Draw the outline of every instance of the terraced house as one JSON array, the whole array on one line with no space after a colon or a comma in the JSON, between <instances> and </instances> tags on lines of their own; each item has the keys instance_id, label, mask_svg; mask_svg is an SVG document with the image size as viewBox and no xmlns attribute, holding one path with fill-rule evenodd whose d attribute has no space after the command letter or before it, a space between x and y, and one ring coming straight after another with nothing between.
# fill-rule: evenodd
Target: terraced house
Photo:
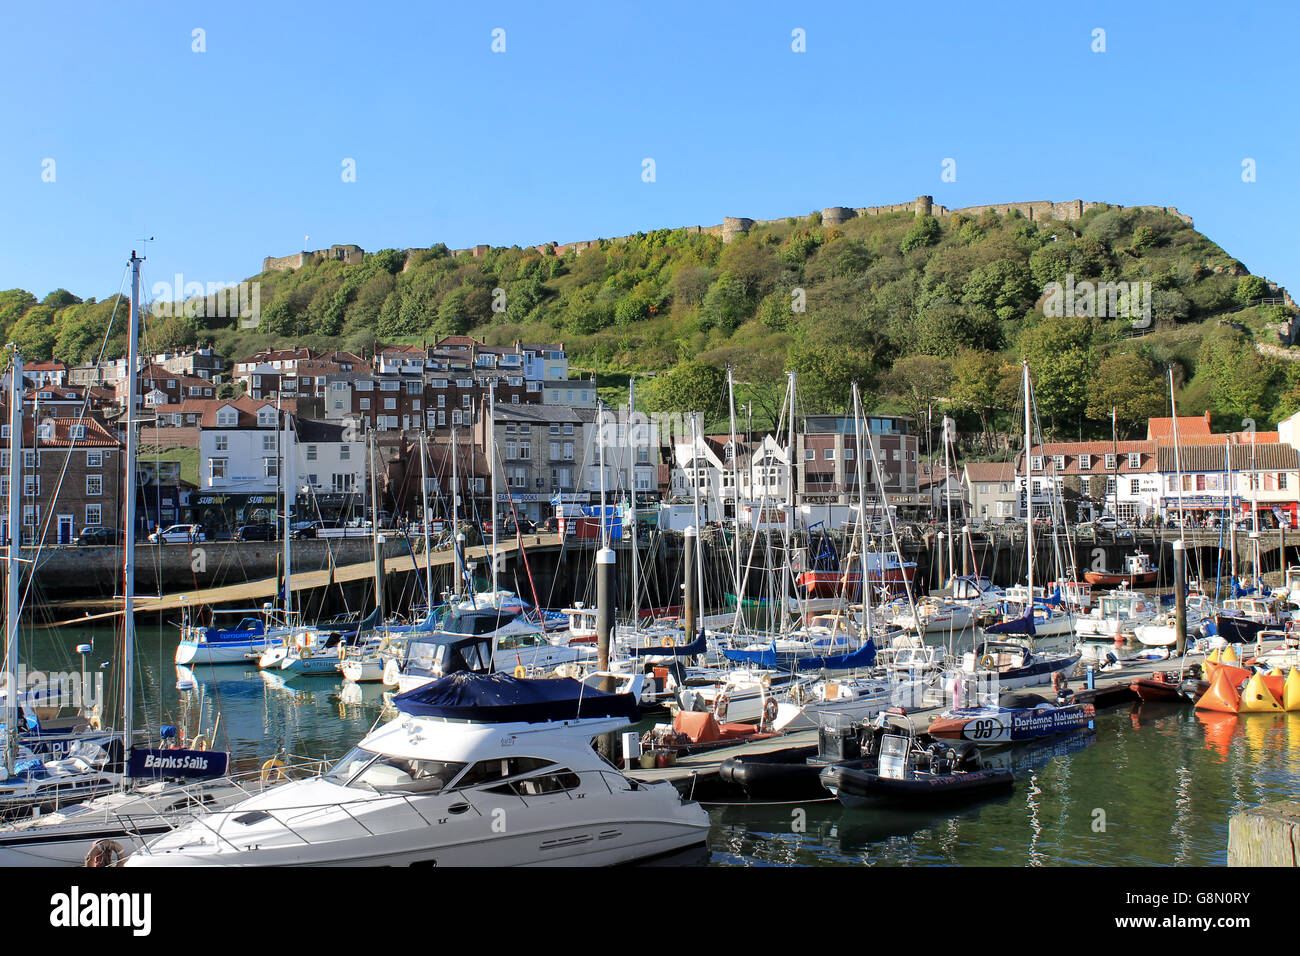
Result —
<instances>
[{"instance_id":1,"label":"terraced house","mask_svg":"<svg viewBox=\"0 0 1300 956\"><path fill-rule=\"evenodd\" d=\"M69 544L87 527L117 527L119 522L122 476L121 446L115 436L99 421L89 418L42 416L38 423L31 410L25 410L23 419L22 506L21 526L23 543ZM6 424L0 425L0 508L7 512L10 458L10 429L7 409L3 416ZM7 527L7 513L0 526Z\"/></svg>"}]
</instances>

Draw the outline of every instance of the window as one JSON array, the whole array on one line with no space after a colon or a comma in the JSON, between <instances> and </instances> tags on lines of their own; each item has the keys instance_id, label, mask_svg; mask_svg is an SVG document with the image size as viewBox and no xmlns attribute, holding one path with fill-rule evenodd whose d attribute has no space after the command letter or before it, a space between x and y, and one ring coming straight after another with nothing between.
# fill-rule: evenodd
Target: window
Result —
<instances>
[{"instance_id":1,"label":"window","mask_svg":"<svg viewBox=\"0 0 1300 956\"><path fill-rule=\"evenodd\" d=\"M555 441L549 442L549 456L551 460L560 459L560 443Z\"/></svg>"},{"instance_id":2,"label":"window","mask_svg":"<svg viewBox=\"0 0 1300 956\"><path fill-rule=\"evenodd\" d=\"M446 761L410 759L380 754L356 747L328 772L323 778L335 784L380 792L401 792L435 794L443 790L464 768L466 764Z\"/></svg>"},{"instance_id":3,"label":"window","mask_svg":"<svg viewBox=\"0 0 1300 956\"><path fill-rule=\"evenodd\" d=\"M1135 478L1130 480L1130 496L1137 496L1140 492L1140 480Z\"/></svg>"},{"instance_id":4,"label":"window","mask_svg":"<svg viewBox=\"0 0 1300 956\"><path fill-rule=\"evenodd\" d=\"M264 451L275 451L277 447L277 443L276 442L277 436L273 434L264 434L262 437L262 445Z\"/></svg>"},{"instance_id":5,"label":"window","mask_svg":"<svg viewBox=\"0 0 1300 956\"><path fill-rule=\"evenodd\" d=\"M844 450L844 460L849 461L854 460L854 447L846 447Z\"/></svg>"},{"instance_id":6,"label":"window","mask_svg":"<svg viewBox=\"0 0 1300 956\"><path fill-rule=\"evenodd\" d=\"M350 460L351 445L344 443L339 446L339 459L342 461Z\"/></svg>"},{"instance_id":7,"label":"window","mask_svg":"<svg viewBox=\"0 0 1300 956\"><path fill-rule=\"evenodd\" d=\"M1080 454L1078 457L1078 465L1080 470L1083 471L1091 470L1092 466L1092 456L1089 454Z\"/></svg>"},{"instance_id":8,"label":"window","mask_svg":"<svg viewBox=\"0 0 1300 956\"><path fill-rule=\"evenodd\" d=\"M1036 455L1031 457L1031 470L1036 471L1041 471L1043 468L1043 456Z\"/></svg>"},{"instance_id":9,"label":"window","mask_svg":"<svg viewBox=\"0 0 1300 956\"><path fill-rule=\"evenodd\" d=\"M1286 473L1279 473L1277 477L1277 486L1278 490L1287 490L1287 477Z\"/></svg>"},{"instance_id":10,"label":"window","mask_svg":"<svg viewBox=\"0 0 1300 956\"><path fill-rule=\"evenodd\" d=\"M835 458L835 449L832 447L823 449L823 456L825 461L833 461Z\"/></svg>"},{"instance_id":11,"label":"window","mask_svg":"<svg viewBox=\"0 0 1300 956\"><path fill-rule=\"evenodd\" d=\"M1128 453L1128 467L1131 469L1137 469L1141 467L1141 457L1140 453Z\"/></svg>"},{"instance_id":12,"label":"window","mask_svg":"<svg viewBox=\"0 0 1300 956\"><path fill-rule=\"evenodd\" d=\"M98 468L103 467L103 453L98 451L87 452L87 468Z\"/></svg>"},{"instance_id":13,"label":"window","mask_svg":"<svg viewBox=\"0 0 1300 956\"><path fill-rule=\"evenodd\" d=\"M306 451L306 461L317 461L317 446L313 444L305 445Z\"/></svg>"},{"instance_id":14,"label":"window","mask_svg":"<svg viewBox=\"0 0 1300 956\"><path fill-rule=\"evenodd\" d=\"M564 460L571 461L574 459L574 446L572 442L564 442Z\"/></svg>"},{"instance_id":15,"label":"window","mask_svg":"<svg viewBox=\"0 0 1300 956\"><path fill-rule=\"evenodd\" d=\"M518 457L522 460L529 460L531 457L531 445L530 441L520 441L518 448Z\"/></svg>"},{"instance_id":16,"label":"window","mask_svg":"<svg viewBox=\"0 0 1300 956\"><path fill-rule=\"evenodd\" d=\"M815 460L815 449L807 448L805 451L805 461L811 461Z\"/></svg>"},{"instance_id":17,"label":"window","mask_svg":"<svg viewBox=\"0 0 1300 956\"><path fill-rule=\"evenodd\" d=\"M470 395L462 395L462 406L465 410L471 408L472 398Z\"/></svg>"},{"instance_id":18,"label":"window","mask_svg":"<svg viewBox=\"0 0 1300 956\"><path fill-rule=\"evenodd\" d=\"M1105 469L1108 471L1114 471L1117 466L1117 460L1116 455L1112 453L1105 454L1104 463Z\"/></svg>"},{"instance_id":19,"label":"window","mask_svg":"<svg viewBox=\"0 0 1300 956\"><path fill-rule=\"evenodd\" d=\"M102 489L103 479L101 475L86 475L86 494L88 497L93 496L97 497L102 495Z\"/></svg>"},{"instance_id":20,"label":"window","mask_svg":"<svg viewBox=\"0 0 1300 956\"><path fill-rule=\"evenodd\" d=\"M100 524L102 520L102 506L98 504L89 504L85 506L85 524L88 526L96 526Z\"/></svg>"},{"instance_id":21,"label":"window","mask_svg":"<svg viewBox=\"0 0 1300 956\"><path fill-rule=\"evenodd\" d=\"M23 495L28 496L39 497L41 493L40 488L40 475L30 475L24 475Z\"/></svg>"},{"instance_id":22,"label":"window","mask_svg":"<svg viewBox=\"0 0 1300 956\"><path fill-rule=\"evenodd\" d=\"M364 411L370 409L370 398L361 398L359 401L359 409Z\"/></svg>"},{"instance_id":23,"label":"window","mask_svg":"<svg viewBox=\"0 0 1300 956\"><path fill-rule=\"evenodd\" d=\"M574 434L574 428L573 424L563 424L563 434L567 436Z\"/></svg>"},{"instance_id":24,"label":"window","mask_svg":"<svg viewBox=\"0 0 1300 956\"><path fill-rule=\"evenodd\" d=\"M1065 467L1065 455L1053 455L1053 465L1056 470L1063 470Z\"/></svg>"},{"instance_id":25,"label":"window","mask_svg":"<svg viewBox=\"0 0 1300 956\"><path fill-rule=\"evenodd\" d=\"M79 424L71 426L70 433L71 440L84 440L86 436L86 426Z\"/></svg>"},{"instance_id":26,"label":"window","mask_svg":"<svg viewBox=\"0 0 1300 956\"><path fill-rule=\"evenodd\" d=\"M220 452L225 452L229 450L229 436L225 435L216 435L214 439L214 450Z\"/></svg>"},{"instance_id":27,"label":"window","mask_svg":"<svg viewBox=\"0 0 1300 956\"><path fill-rule=\"evenodd\" d=\"M209 458L209 468L210 480L224 480L227 475L227 469L228 459L224 458Z\"/></svg>"},{"instance_id":28,"label":"window","mask_svg":"<svg viewBox=\"0 0 1300 956\"><path fill-rule=\"evenodd\" d=\"M28 450L24 451L24 469L40 468L40 453Z\"/></svg>"},{"instance_id":29,"label":"window","mask_svg":"<svg viewBox=\"0 0 1300 956\"><path fill-rule=\"evenodd\" d=\"M278 459L273 457L266 457L264 460L265 477L270 478L278 478Z\"/></svg>"}]
</instances>

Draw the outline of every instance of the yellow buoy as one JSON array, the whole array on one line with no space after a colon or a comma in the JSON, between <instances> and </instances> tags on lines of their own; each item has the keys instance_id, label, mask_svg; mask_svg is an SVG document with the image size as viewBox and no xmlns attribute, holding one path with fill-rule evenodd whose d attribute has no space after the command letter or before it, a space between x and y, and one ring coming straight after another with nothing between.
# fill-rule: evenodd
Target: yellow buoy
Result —
<instances>
[{"instance_id":1,"label":"yellow buoy","mask_svg":"<svg viewBox=\"0 0 1300 956\"><path fill-rule=\"evenodd\" d=\"M1204 664L1208 665L1220 663L1221 649L1216 646L1204 660Z\"/></svg>"},{"instance_id":2,"label":"yellow buoy","mask_svg":"<svg viewBox=\"0 0 1300 956\"><path fill-rule=\"evenodd\" d=\"M1238 664L1240 659L1233 645L1229 645L1223 649L1219 658L1218 663L1233 664Z\"/></svg>"},{"instance_id":3,"label":"yellow buoy","mask_svg":"<svg viewBox=\"0 0 1300 956\"><path fill-rule=\"evenodd\" d=\"M1286 711L1300 711L1300 670L1293 666L1287 676L1284 684L1283 699L1283 704Z\"/></svg>"},{"instance_id":4,"label":"yellow buoy","mask_svg":"<svg viewBox=\"0 0 1300 956\"><path fill-rule=\"evenodd\" d=\"M1241 713L1280 712L1284 709L1267 686L1263 675L1256 673L1250 678L1241 694L1239 708Z\"/></svg>"}]
</instances>

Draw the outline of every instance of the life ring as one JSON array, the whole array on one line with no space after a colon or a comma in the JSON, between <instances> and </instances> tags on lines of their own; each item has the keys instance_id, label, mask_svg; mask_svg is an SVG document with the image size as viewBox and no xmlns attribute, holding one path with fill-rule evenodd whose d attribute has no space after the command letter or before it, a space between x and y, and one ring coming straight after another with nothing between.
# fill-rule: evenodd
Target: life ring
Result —
<instances>
[{"instance_id":1,"label":"life ring","mask_svg":"<svg viewBox=\"0 0 1300 956\"><path fill-rule=\"evenodd\" d=\"M199 751L207 751L209 742L207 738L202 735L195 737L191 743L192 749Z\"/></svg>"},{"instance_id":2,"label":"life ring","mask_svg":"<svg viewBox=\"0 0 1300 956\"><path fill-rule=\"evenodd\" d=\"M774 723L778 713L778 705L774 697L767 697L763 706L763 723L770 726Z\"/></svg>"},{"instance_id":3,"label":"life ring","mask_svg":"<svg viewBox=\"0 0 1300 956\"><path fill-rule=\"evenodd\" d=\"M728 708L728 698L726 694L722 692L715 702L714 714L716 719L720 721L725 720Z\"/></svg>"},{"instance_id":4,"label":"life ring","mask_svg":"<svg viewBox=\"0 0 1300 956\"><path fill-rule=\"evenodd\" d=\"M99 840L94 843L84 859L84 867L114 867L119 866L124 855L123 847L114 840Z\"/></svg>"},{"instance_id":5,"label":"life ring","mask_svg":"<svg viewBox=\"0 0 1300 956\"><path fill-rule=\"evenodd\" d=\"M260 782L264 784L270 780L280 780L289 779L285 769L285 764L277 758L271 758L262 765L260 773Z\"/></svg>"},{"instance_id":6,"label":"life ring","mask_svg":"<svg viewBox=\"0 0 1300 956\"><path fill-rule=\"evenodd\" d=\"M986 654L981 657L979 664L981 670L996 670L996 660L994 656L990 654Z\"/></svg>"},{"instance_id":7,"label":"life ring","mask_svg":"<svg viewBox=\"0 0 1300 956\"><path fill-rule=\"evenodd\" d=\"M671 648L676 646L676 641L674 637L670 636L666 636L662 638L660 646L664 648Z\"/></svg>"},{"instance_id":8,"label":"life ring","mask_svg":"<svg viewBox=\"0 0 1300 956\"><path fill-rule=\"evenodd\" d=\"M517 665L514 671L514 677L518 679L524 679L527 675L527 669L522 665Z\"/></svg>"}]
</instances>

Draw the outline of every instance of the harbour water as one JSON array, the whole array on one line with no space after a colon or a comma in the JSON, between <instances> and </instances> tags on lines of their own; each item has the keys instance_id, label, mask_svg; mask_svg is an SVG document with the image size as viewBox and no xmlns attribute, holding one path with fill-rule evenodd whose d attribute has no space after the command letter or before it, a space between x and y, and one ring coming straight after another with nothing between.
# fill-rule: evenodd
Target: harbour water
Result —
<instances>
[{"instance_id":1,"label":"harbour water","mask_svg":"<svg viewBox=\"0 0 1300 956\"><path fill-rule=\"evenodd\" d=\"M1300 714L1232 716L1195 712L1188 705L1143 704L1102 711L1094 736L1013 755L1018 782L1012 794L958 810L931 813L849 810L832 801L787 805L713 807L709 862L713 865L833 865L1178 866L1225 864L1228 817L1239 809L1292 796L1300 787ZM175 626L138 626L136 691L137 725L140 730L173 724L215 735L215 746L230 749L237 767L254 768L281 751L314 758L339 758L384 715L380 684L348 685L336 677L305 677L289 680L245 666L194 668L194 688L178 691L173 655L179 637ZM65 628L23 634L27 667L74 673L79 666L75 646L94 639L91 669L111 658L111 633Z\"/></svg>"}]
</instances>

